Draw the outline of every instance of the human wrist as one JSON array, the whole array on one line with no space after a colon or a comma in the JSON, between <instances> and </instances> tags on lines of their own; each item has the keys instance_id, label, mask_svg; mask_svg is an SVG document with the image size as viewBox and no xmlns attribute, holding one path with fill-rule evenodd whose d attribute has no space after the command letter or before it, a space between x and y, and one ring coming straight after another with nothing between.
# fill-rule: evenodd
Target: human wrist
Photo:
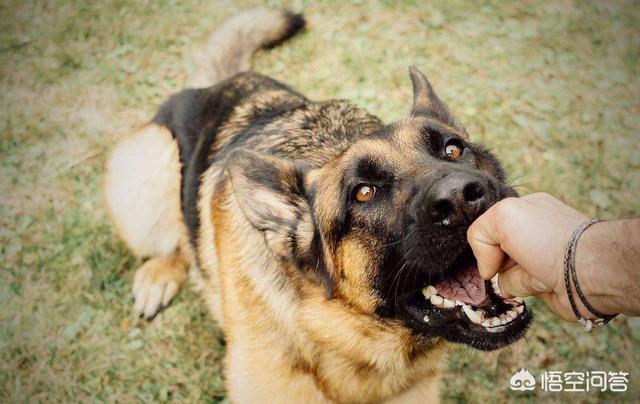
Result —
<instances>
[{"instance_id":1,"label":"human wrist","mask_svg":"<svg viewBox=\"0 0 640 404\"><path fill-rule=\"evenodd\" d=\"M588 302L598 311L608 315L618 313L630 314L631 309L634 305L632 301L636 298L631 291L633 281L627 277L628 273L620 266L628 263L619 262L620 251L625 248L625 235L617 222L602 222L595 224L585 231L580 239L576 249L576 269L578 280ZM583 305L579 303L580 313L589 314L586 318L595 317Z\"/></svg>"}]
</instances>

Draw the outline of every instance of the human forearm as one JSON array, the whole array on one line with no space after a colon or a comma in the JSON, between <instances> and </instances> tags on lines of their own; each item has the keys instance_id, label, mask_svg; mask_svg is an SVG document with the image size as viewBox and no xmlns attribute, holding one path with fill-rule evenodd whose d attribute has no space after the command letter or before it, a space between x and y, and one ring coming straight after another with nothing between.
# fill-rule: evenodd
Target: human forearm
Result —
<instances>
[{"instance_id":1,"label":"human forearm","mask_svg":"<svg viewBox=\"0 0 640 404\"><path fill-rule=\"evenodd\" d=\"M583 234L579 241L576 252L576 268L580 285L584 291L587 299L595 308L606 314L619 313L635 316L640 315L640 219L611 221L595 224Z\"/></svg>"}]
</instances>

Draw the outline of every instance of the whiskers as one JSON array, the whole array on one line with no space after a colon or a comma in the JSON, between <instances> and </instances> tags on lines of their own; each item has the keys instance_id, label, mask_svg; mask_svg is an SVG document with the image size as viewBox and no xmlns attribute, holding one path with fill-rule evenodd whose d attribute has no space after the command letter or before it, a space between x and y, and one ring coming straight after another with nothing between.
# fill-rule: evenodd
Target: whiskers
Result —
<instances>
[{"instance_id":1,"label":"whiskers","mask_svg":"<svg viewBox=\"0 0 640 404\"><path fill-rule=\"evenodd\" d=\"M401 257L394 267L394 270L387 276L393 276L392 282L387 290L386 298L393 297L394 307L396 307L398 303L399 293L405 289L408 280L413 273L414 284L418 275L416 270L420 268L423 262L422 258L418 261L410 259L411 255L415 250L415 246L410 249L403 253ZM406 235L395 241L382 245L385 247L393 246L403 242L403 241L415 234L415 230L410 230Z\"/></svg>"},{"instance_id":2,"label":"whiskers","mask_svg":"<svg viewBox=\"0 0 640 404\"><path fill-rule=\"evenodd\" d=\"M522 182L521 180L527 177L529 174L531 170L529 169L524 169L521 173L514 176L506 183L509 187L513 188L519 191L521 191L525 190L530 187L531 184L527 182Z\"/></svg>"}]
</instances>

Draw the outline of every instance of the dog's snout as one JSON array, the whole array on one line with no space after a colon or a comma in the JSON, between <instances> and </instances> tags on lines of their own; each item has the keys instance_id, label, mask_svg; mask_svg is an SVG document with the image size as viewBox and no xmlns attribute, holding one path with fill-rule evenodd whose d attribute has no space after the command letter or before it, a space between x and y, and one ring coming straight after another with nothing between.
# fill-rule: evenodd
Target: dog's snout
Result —
<instances>
[{"instance_id":1,"label":"dog's snout","mask_svg":"<svg viewBox=\"0 0 640 404\"><path fill-rule=\"evenodd\" d=\"M485 201L487 197L487 187L480 180L469 174L463 173L452 173L434 183L425 193L422 203L425 207L426 219L432 223L453 226L461 225L470 223L482 213L485 207Z\"/></svg>"}]
</instances>

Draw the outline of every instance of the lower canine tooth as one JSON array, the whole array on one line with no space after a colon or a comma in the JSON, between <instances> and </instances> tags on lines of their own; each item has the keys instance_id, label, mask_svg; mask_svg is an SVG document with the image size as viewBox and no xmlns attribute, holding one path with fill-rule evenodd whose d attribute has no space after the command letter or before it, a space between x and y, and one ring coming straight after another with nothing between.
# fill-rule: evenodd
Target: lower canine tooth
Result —
<instances>
[{"instance_id":1,"label":"lower canine tooth","mask_svg":"<svg viewBox=\"0 0 640 404\"><path fill-rule=\"evenodd\" d=\"M480 314L472 309L472 308L466 305L462 306L465 313L469 319L473 322L477 324L479 324L482 322L482 318Z\"/></svg>"},{"instance_id":2,"label":"lower canine tooth","mask_svg":"<svg viewBox=\"0 0 640 404\"><path fill-rule=\"evenodd\" d=\"M493 290L498 296L502 297L498 281L498 274L496 274L491 280Z\"/></svg>"},{"instance_id":3,"label":"lower canine tooth","mask_svg":"<svg viewBox=\"0 0 640 404\"><path fill-rule=\"evenodd\" d=\"M451 308L455 307L455 302L447 299L444 299L443 304L444 307L447 308Z\"/></svg>"},{"instance_id":4,"label":"lower canine tooth","mask_svg":"<svg viewBox=\"0 0 640 404\"><path fill-rule=\"evenodd\" d=\"M445 299L438 295L432 295L430 298L430 302L435 305L442 305Z\"/></svg>"}]
</instances>

